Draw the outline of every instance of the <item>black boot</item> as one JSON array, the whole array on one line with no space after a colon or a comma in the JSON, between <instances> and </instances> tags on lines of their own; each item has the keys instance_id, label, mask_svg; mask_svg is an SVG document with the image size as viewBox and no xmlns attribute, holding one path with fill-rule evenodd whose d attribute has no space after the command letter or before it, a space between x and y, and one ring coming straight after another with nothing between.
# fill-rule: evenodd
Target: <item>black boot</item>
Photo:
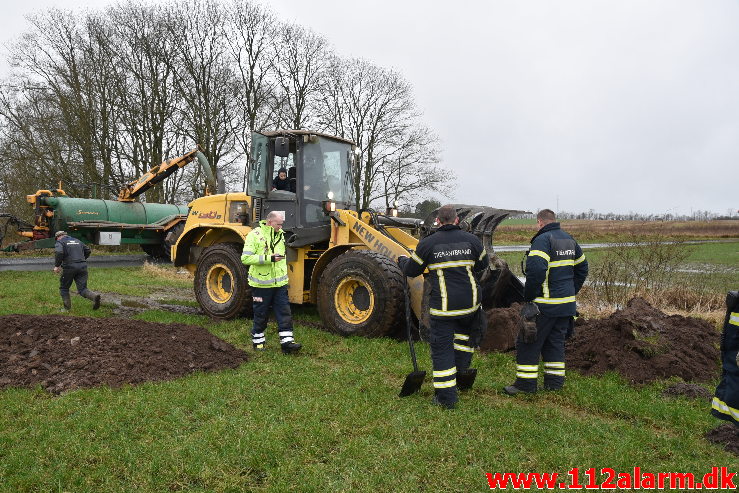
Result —
<instances>
[{"instance_id":1,"label":"black boot","mask_svg":"<svg viewBox=\"0 0 739 493\"><path fill-rule=\"evenodd\" d=\"M68 292L66 295L61 295L63 303L64 309L67 311L71 310L71 298Z\"/></svg>"},{"instance_id":2,"label":"black boot","mask_svg":"<svg viewBox=\"0 0 739 493\"><path fill-rule=\"evenodd\" d=\"M93 303L93 310L95 310L99 309L101 301L101 295L86 289L86 290L79 294L82 296L92 301Z\"/></svg>"},{"instance_id":3,"label":"black boot","mask_svg":"<svg viewBox=\"0 0 739 493\"><path fill-rule=\"evenodd\" d=\"M476 368L470 368L463 370L459 370L456 377L457 381L457 387L459 391L463 391L471 389L473 385L476 378L477 372Z\"/></svg>"},{"instance_id":4,"label":"black boot","mask_svg":"<svg viewBox=\"0 0 739 493\"><path fill-rule=\"evenodd\" d=\"M289 342L281 345L282 352L285 354L292 354L296 353L302 348L302 344L297 343L293 342Z\"/></svg>"}]
</instances>

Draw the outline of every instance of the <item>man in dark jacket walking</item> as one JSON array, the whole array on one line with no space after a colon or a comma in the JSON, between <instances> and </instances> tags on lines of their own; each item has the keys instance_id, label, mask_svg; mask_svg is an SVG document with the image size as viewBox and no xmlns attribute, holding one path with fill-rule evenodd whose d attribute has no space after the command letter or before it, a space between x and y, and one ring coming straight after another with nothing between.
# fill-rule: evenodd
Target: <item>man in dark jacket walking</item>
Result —
<instances>
[{"instance_id":1,"label":"man in dark jacket walking","mask_svg":"<svg viewBox=\"0 0 739 493\"><path fill-rule=\"evenodd\" d=\"M100 306L101 296L87 289L88 272L86 260L91 252L90 248L80 240L71 237L64 231L58 231L55 235L56 240L55 247L55 262L54 273L61 274L59 290L65 310L71 310L71 300L69 289L74 281L80 295L93 301L93 310L97 310Z\"/></svg>"},{"instance_id":2,"label":"man in dark jacket walking","mask_svg":"<svg viewBox=\"0 0 739 493\"><path fill-rule=\"evenodd\" d=\"M575 295L579 292L587 276L588 264L580 247L570 235L561 229L553 211L544 208L537 215L538 233L531 239L531 247L526 257L525 270L526 280L524 292L525 305L522 311L522 317L528 320L532 330L523 330L519 332L516 343L517 377L514 384L503 388L507 394L514 395L520 392L533 393L537 391L537 384L540 354L544 363L544 390L558 390L563 387L565 378L565 339L572 330L576 313Z\"/></svg>"},{"instance_id":3,"label":"man in dark jacket walking","mask_svg":"<svg viewBox=\"0 0 739 493\"><path fill-rule=\"evenodd\" d=\"M455 208L448 204L439 209L437 219L441 225L437 231L421 240L411 258L402 256L397 260L406 277L420 276L428 267L431 288L430 299L430 329L429 338L433 367L433 380L435 391L434 403L448 409L453 408L457 401L457 375L469 370L474 350L470 335L479 322L481 297L479 277L489 265L487 254L480 240L472 234L461 230Z\"/></svg>"}]
</instances>

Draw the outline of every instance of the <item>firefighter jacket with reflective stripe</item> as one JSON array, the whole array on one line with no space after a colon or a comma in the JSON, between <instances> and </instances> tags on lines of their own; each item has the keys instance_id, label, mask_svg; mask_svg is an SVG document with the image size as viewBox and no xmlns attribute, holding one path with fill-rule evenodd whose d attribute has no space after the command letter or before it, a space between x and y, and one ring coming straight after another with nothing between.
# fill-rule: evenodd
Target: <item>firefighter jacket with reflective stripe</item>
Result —
<instances>
[{"instance_id":1,"label":"firefighter jacket with reflective stripe","mask_svg":"<svg viewBox=\"0 0 739 493\"><path fill-rule=\"evenodd\" d=\"M575 296L583 285L588 273L588 263L579 245L570 235L561 229L559 222L553 222L542 227L532 239L531 246L526 259L526 280L524 294L525 302L535 301L542 315L550 317L562 317L575 316L576 312Z\"/></svg>"},{"instance_id":2,"label":"firefighter jacket with reflective stripe","mask_svg":"<svg viewBox=\"0 0 739 493\"><path fill-rule=\"evenodd\" d=\"M716 417L732 422L739 427L739 292L733 290L727 297L727 310L721 342L722 378L716 390L712 403L712 414Z\"/></svg>"},{"instance_id":3,"label":"firefighter jacket with reflective stripe","mask_svg":"<svg viewBox=\"0 0 739 493\"><path fill-rule=\"evenodd\" d=\"M270 226L266 226L266 221L262 220L257 228L253 229L246 237L241 259L242 263L250 266L248 274L248 282L250 286L264 288L279 287L288 284L287 263L285 258L277 262L272 262L270 257L274 254L285 256L285 242L282 230L276 231Z\"/></svg>"},{"instance_id":4,"label":"firefighter jacket with reflective stripe","mask_svg":"<svg viewBox=\"0 0 739 493\"><path fill-rule=\"evenodd\" d=\"M478 280L480 276L489 265L487 254L480 240L471 233L465 232L455 225L444 225L435 232L420 241L415 252L410 258L401 258L399 264L405 275L412 277L420 275L428 268L428 279L431 285L430 302L430 317L435 318L451 318L467 316L474 313L480 306L481 291Z\"/></svg>"},{"instance_id":5,"label":"firefighter jacket with reflective stripe","mask_svg":"<svg viewBox=\"0 0 739 493\"><path fill-rule=\"evenodd\" d=\"M55 267L61 266L65 267L85 265L91 251L90 247L83 243L81 240L66 235L60 237L55 244Z\"/></svg>"}]
</instances>

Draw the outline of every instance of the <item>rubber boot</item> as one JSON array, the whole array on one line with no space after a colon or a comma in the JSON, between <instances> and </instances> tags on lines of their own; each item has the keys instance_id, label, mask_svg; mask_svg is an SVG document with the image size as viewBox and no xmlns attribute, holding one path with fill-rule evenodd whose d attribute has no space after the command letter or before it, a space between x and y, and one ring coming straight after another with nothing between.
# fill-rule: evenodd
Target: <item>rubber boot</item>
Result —
<instances>
[{"instance_id":1,"label":"rubber boot","mask_svg":"<svg viewBox=\"0 0 739 493\"><path fill-rule=\"evenodd\" d=\"M89 290L85 290L84 292L80 293L81 295L82 296L92 301L93 301L93 310L95 310L99 309L101 301L101 295L97 293L95 293Z\"/></svg>"},{"instance_id":2,"label":"rubber boot","mask_svg":"<svg viewBox=\"0 0 739 493\"><path fill-rule=\"evenodd\" d=\"M61 295L63 303L64 310L67 311L71 310L71 298L68 292L66 295Z\"/></svg>"}]
</instances>

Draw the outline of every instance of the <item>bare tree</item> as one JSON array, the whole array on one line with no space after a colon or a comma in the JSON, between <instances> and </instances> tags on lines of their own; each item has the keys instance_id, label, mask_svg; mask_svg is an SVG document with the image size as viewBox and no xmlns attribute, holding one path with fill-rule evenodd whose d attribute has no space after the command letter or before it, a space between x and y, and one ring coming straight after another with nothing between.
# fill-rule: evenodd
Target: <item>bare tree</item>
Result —
<instances>
[{"instance_id":1,"label":"bare tree","mask_svg":"<svg viewBox=\"0 0 739 493\"><path fill-rule=\"evenodd\" d=\"M7 135L13 135L21 148L28 152L27 157L40 159L47 169L68 181L99 181L94 145L96 122L93 84L88 72L90 65L82 48L84 41L83 30L71 13L54 9L28 18L34 29L26 33L14 48L10 60L14 70L23 76L16 79L16 85L8 90L3 100L3 113L12 129ZM52 150L54 161L49 160L48 150ZM17 139L25 140L22 144Z\"/></svg>"},{"instance_id":2,"label":"bare tree","mask_svg":"<svg viewBox=\"0 0 739 493\"><path fill-rule=\"evenodd\" d=\"M382 68L360 59L347 60L333 59L327 86L322 99L319 123L322 129L353 141L358 145L361 154L354 178L355 199L357 208L367 208L374 200L383 199L387 205L402 193L413 191L413 196L428 191L443 191L452 177L438 168L438 150L436 137L418 124L419 115L415 107L410 84L397 72Z\"/></svg>"},{"instance_id":3,"label":"bare tree","mask_svg":"<svg viewBox=\"0 0 739 493\"><path fill-rule=\"evenodd\" d=\"M326 39L310 30L294 24L282 25L279 31L279 44L274 61L274 67L279 93L279 125L295 129L309 128L317 118L319 100L322 95L332 57L332 53Z\"/></svg>"},{"instance_id":4,"label":"bare tree","mask_svg":"<svg viewBox=\"0 0 739 493\"><path fill-rule=\"evenodd\" d=\"M226 11L220 4L212 0L190 0L186 3L177 5L170 28L170 37L181 39L177 46L176 68L174 79L180 104L182 132L187 139L198 144L208 159L213 171L218 167L228 176L234 155L235 135L243 133L243 129L234 123L238 121L237 96L238 79L231 68L226 33ZM197 180L191 185L194 191L202 188L202 178L197 171L193 174Z\"/></svg>"},{"instance_id":5,"label":"bare tree","mask_svg":"<svg viewBox=\"0 0 739 493\"><path fill-rule=\"evenodd\" d=\"M166 7L139 3L117 4L107 10L107 15L114 30L114 48L117 54L116 60L124 74L115 90L120 101L122 134L119 144L120 154L120 173L129 168L129 178L138 177L150 168L161 163L164 159L179 153L175 145L181 125L175 118L179 115L175 90L175 68L172 62L176 57L175 45L181 41L171 36L168 26L172 18L171 13ZM166 183L146 191L146 200L152 202L172 201L173 190L170 182L168 190L163 187Z\"/></svg>"},{"instance_id":6,"label":"bare tree","mask_svg":"<svg viewBox=\"0 0 739 493\"><path fill-rule=\"evenodd\" d=\"M371 198L384 199L386 208L391 206L396 201L410 206L416 199L431 192L447 195L450 191L455 179L454 175L451 171L438 166L440 151L438 147L438 138L427 128L418 126L410 129L402 134L400 139L394 143L396 152L389 156L378 166L382 180L383 187L379 196Z\"/></svg>"},{"instance_id":7,"label":"bare tree","mask_svg":"<svg viewBox=\"0 0 739 493\"><path fill-rule=\"evenodd\" d=\"M228 45L234 70L240 82L236 87L236 93L234 99L238 112L234 122L234 134L245 164L249 152L252 132L275 125L278 106L276 92L276 83L273 72L275 64L278 24L273 14L261 5L242 0L232 0L227 9L227 34L224 39ZM246 167L244 168L242 187L246 187Z\"/></svg>"}]
</instances>

